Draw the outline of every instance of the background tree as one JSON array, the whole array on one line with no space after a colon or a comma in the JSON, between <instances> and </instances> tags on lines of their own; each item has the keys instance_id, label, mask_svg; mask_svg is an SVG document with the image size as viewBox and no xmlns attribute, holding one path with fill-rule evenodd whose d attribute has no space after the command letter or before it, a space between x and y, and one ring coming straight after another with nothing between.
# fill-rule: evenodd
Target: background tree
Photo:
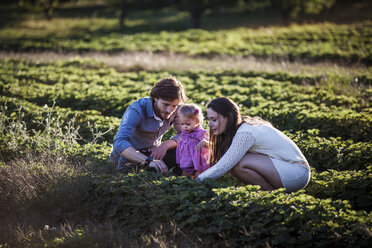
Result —
<instances>
[{"instance_id":1,"label":"background tree","mask_svg":"<svg viewBox=\"0 0 372 248\"><path fill-rule=\"evenodd\" d=\"M59 2L67 2L66 0L62 1L64 0L19 0L18 2L18 6L31 10L42 10L46 19L51 20L52 18L53 9L57 6Z\"/></svg>"},{"instance_id":2,"label":"background tree","mask_svg":"<svg viewBox=\"0 0 372 248\"><path fill-rule=\"evenodd\" d=\"M120 28L123 28L125 24L125 20L127 16L128 10L128 9L133 2L135 0L109 0L108 3L112 6L120 9L119 22Z\"/></svg>"},{"instance_id":3,"label":"background tree","mask_svg":"<svg viewBox=\"0 0 372 248\"><path fill-rule=\"evenodd\" d=\"M297 19L301 16L308 14L318 14L325 9L329 9L331 7L335 4L335 0L272 0L272 6L273 6L281 10L283 23L285 25L289 25L291 19Z\"/></svg>"},{"instance_id":4,"label":"background tree","mask_svg":"<svg viewBox=\"0 0 372 248\"><path fill-rule=\"evenodd\" d=\"M235 6L241 2L242 1L236 0L232 0L228 1L224 0L174 0L171 2L174 2L179 9L189 12L191 20L191 26L194 28L200 28L201 26L201 19L206 10L211 9L216 9L214 10L224 7L231 7Z\"/></svg>"},{"instance_id":5,"label":"background tree","mask_svg":"<svg viewBox=\"0 0 372 248\"><path fill-rule=\"evenodd\" d=\"M271 6L271 0L243 0L241 4L243 3L244 5L244 9L250 12L261 9L263 9L267 8Z\"/></svg>"},{"instance_id":6,"label":"background tree","mask_svg":"<svg viewBox=\"0 0 372 248\"><path fill-rule=\"evenodd\" d=\"M151 9L159 9L171 4L173 2L170 0L108 0L109 5L120 9L119 22L120 28L123 28L125 25L125 19L127 18L129 10Z\"/></svg>"}]
</instances>

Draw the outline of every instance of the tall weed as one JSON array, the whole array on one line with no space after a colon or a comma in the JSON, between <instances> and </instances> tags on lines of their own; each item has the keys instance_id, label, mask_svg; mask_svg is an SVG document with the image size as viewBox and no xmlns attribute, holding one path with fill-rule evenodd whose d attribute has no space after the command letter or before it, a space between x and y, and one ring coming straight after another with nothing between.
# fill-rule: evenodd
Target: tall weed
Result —
<instances>
[{"instance_id":1,"label":"tall weed","mask_svg":"<svg viewBox=\"0 0 372 248\"><path fill-rule=\"evenodd\" d=\"M93 159L87 159L86 153L96 149L97 140L106 133L97 132L92 128L93 141L83 146L79 144L82 139L79 133L79 127L76 127L72 118L66 125L62 125L59 117L53 114L53 107L45 106L45 112L39 114L41 118L33 120L37 129L28 129L23 117L22 106L18 107L15 112L9 113L7 104L2 104L0 108L1 112L0 119L0 210L0 220L2 224L0 228L0 239L13 243L17 246L30 247L37 247L38 241L30 246L29 240L35 240L43 241L43 236L36 228L48 223L62 223L71 218L77 220L85 218L84 209L79 208L84 205L82 195L89 186L91 179L90 172L94 164Z\"/></svg>"}]
</instances>

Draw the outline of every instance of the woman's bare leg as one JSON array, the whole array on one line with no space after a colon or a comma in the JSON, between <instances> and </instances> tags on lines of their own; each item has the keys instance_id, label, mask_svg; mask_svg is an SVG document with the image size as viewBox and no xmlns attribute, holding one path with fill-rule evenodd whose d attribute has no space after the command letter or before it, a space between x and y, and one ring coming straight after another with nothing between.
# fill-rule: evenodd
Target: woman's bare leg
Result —
<instances>
[{"instance_id":1,"label":"woman's bare leg","mask_svg":"<svg viewBox=\"0 0 372 248\"><path fill-rule=\"evenodd\" d=\"M260 154L247 153L237 165L230 171L231 175L235 177L240 181L246 184L257 185L261 186L262 190L270 190L277 189L283 187L279 174L276 169L270 158L266 155Z\"/></svg>"},{"instance_id":2,"label":"woman's bare leg","mask_svg":"<svg viewBox=\"0 0 372 248\"><path fill-rule=\"evenodd\" d=\"M260 186L262 190L273 190L275 189L273 185L263 177L259 174L252 170L248 169L244 169L244 171L240 172L236 172L238 171L233 169L233 170L229 173L240 181L246 184L253 185L258 185Z\"/></svg>"}]
</instances>

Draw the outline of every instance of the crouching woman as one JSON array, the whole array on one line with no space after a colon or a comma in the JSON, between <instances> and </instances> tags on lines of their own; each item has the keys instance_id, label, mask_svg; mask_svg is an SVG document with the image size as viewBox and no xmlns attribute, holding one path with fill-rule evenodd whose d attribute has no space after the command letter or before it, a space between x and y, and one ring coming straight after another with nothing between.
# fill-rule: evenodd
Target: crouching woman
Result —
<instances>
[{"instance_id":1,"label":"crouching woman","mask_svg":"<svg viewBox=\"0 0 372 248\"><path fill-rule=\"evenodd\" d=\"M265 121L258 117L242 117L238 107L231 99L222 97L211 100L207 106L207 115L209 120L210 136L210 147L211 154L210 161L213 166L198 176L197 180L201 181L207 178L215 179L228 172L234 177L245 184L258 185L264 190L272 190L280 188L285 188L287 192L294 192L304 188L308 183L310 179L310 168L306 159L298 147L293 141L280 131L272 126L269 122Z\"/></svg>"}]
</instances>

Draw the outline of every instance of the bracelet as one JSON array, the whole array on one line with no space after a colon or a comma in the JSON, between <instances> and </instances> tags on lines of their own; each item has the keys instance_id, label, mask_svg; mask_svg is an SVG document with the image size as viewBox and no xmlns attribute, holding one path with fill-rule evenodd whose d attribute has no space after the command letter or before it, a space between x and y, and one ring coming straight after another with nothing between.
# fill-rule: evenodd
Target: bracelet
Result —
<instances>
[{"instance_id":1,"label":"bracelet","mask_svg":"<svg viewBox=\"0 0 372 248\"><path fill-rule=\"evenodd\" d=\"M153 161L153 157L152 156L148 156L145 161L144 164L146 166L147 166Z\"/></svg>"}]
</instances>

